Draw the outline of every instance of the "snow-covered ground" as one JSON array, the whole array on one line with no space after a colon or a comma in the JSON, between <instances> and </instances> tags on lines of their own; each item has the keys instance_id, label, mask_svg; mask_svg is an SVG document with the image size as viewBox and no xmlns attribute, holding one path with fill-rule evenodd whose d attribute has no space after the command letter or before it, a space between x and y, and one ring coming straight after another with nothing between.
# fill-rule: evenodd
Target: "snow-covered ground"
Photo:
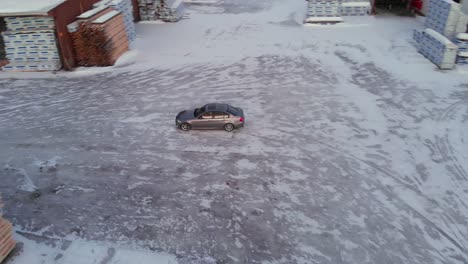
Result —
<instances>
[{"instance_id":1,"label":"snow-covered ground","mask_svg":"<svg viewBox=\"0 0 468 264\"><path fill-rule=\"evenodd\" d=\"M332 26L303 26L306 1L225 1L218 5L192 5L189 19L173 24L141 24L135 51L127 55L114 68L82 69L69 73L45 74L0 74L0 191L6 201L5 217L13 221L22 247L7 263L298 263L412 263L468 263L468 70L439 71L415 50L411 41L412 29L423 27L423 19L387 16L347 18L344 24ZM175 129L174 118L178 111L214 101L222 101L245 108L247 126L233 133L218 131L192 131L186 134Z\"/></svg>"}]
</instances>

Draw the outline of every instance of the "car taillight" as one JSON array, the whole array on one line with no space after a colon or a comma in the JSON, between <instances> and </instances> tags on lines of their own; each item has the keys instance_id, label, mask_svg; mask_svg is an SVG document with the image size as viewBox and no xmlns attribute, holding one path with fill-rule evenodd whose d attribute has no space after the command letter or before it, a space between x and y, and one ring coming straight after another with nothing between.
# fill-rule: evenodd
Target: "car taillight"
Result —
<instances>
[{"instance_id":1,"label":"car taillight","mask_svg":"<svg viewBox=\"0 0 468 264\"><path fill-rule=\"evenodd\" d=\"M244 118L242 116L239 121L242 122L244 122Z\"/></svg>"}]
</instances>

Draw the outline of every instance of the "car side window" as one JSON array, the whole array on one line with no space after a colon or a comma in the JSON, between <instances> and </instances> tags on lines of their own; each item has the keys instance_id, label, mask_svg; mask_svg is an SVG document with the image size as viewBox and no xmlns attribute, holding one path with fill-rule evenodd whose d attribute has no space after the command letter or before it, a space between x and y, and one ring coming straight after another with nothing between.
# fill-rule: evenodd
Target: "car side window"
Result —
<instances>
[{"instance_id":1,"label":"car side window","mask_svg":"<svg viewBox=\"0 0 468 264\"><path fill-rule=\"evenodd\" d=\"M213 113L211 112L206 112L201 115L201 119L212 119L213 117Z\"/></svg>"},{"instance_id":2,"label":"car side window","mask_svg":"<svg viewBox=\"0 0 468 264\"><path fill-rule=\"evenodd\" d=\"M229 118L229 115L227 113L221 112L215 112L214 115L214 119L224 119Z\"/></svg>"}]
</instances>

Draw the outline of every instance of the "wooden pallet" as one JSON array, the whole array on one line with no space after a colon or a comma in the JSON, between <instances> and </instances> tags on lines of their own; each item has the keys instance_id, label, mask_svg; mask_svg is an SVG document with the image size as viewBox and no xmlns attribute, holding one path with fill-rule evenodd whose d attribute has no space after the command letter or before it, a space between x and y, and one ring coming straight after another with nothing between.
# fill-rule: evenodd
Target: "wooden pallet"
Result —
<instances>
[{"instance_id":1,"label":"wooden pallet","mask_svg":"<svg viewBox=\"0 0 468 264\"><path fill-rule=\"evenodd\" d=\"M4 219L0 216L0 264L11 252L15 247L16 245L15 239L14 241L13 237L13 231L11 223Z\"/></svg>"}]
</instances>

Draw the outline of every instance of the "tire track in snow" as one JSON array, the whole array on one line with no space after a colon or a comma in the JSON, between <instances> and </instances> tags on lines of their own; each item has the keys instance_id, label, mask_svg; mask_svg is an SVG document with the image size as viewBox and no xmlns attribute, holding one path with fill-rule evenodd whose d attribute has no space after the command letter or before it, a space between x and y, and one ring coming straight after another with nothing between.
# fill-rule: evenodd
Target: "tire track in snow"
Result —
<instances>
[{"instance_id":1,"label":"tire track in snow","mask_svg":"<svg viewBox=\"0 0 468 264\"><path fill-rule=\"evenodd\" d=\"M325 142L315 139L311 139L316 143L326 147L328 149L338 154L366 165L393 179L400 184L406 188L417 193L421 197L430 201L434 203L435 201L425 196L415 187L401 180L401 178L394 175L398 174L389 170L370 161L364 160L360 158L353 154L347 152ZM419 218L426 222L436 230L462 252L466 255L468 251L466 247L460 243L454 238L426 216L408 203L404 200L397 196L390 190L386 188L379 188L389 197L391 197L401 202L406 208L412 212ZM274 141L275 139L267 137L261 137L257 135L250 135L261 138L265 140ZM379 184L374 180L374 185L379 186ZM308 151L305 149L300 149L305 153ZM468 254L464 257L468 258Z\"/></svg>"},{"instance_id":2,"label":"tire track in snow","mask_svg":"<svg viewBox=\"0 0 468 264\"><path fill-rule=\"evenodd\" d=\"M459 160L457 156L454 151L454 148L452 144L449 139L449 134L446 132L444 135L435 137L435 144L438 150L442 157L443 161L450 162L453 169L451 171L458 180L468 180L468 174L463 165ZM452 104L443 111L436 119L437 122L440 123L448 121L453 120L460 111L467 108L468 101L464 100ZM464 140L464 138L461 139Z\"/></svg>"}]
</instances>

